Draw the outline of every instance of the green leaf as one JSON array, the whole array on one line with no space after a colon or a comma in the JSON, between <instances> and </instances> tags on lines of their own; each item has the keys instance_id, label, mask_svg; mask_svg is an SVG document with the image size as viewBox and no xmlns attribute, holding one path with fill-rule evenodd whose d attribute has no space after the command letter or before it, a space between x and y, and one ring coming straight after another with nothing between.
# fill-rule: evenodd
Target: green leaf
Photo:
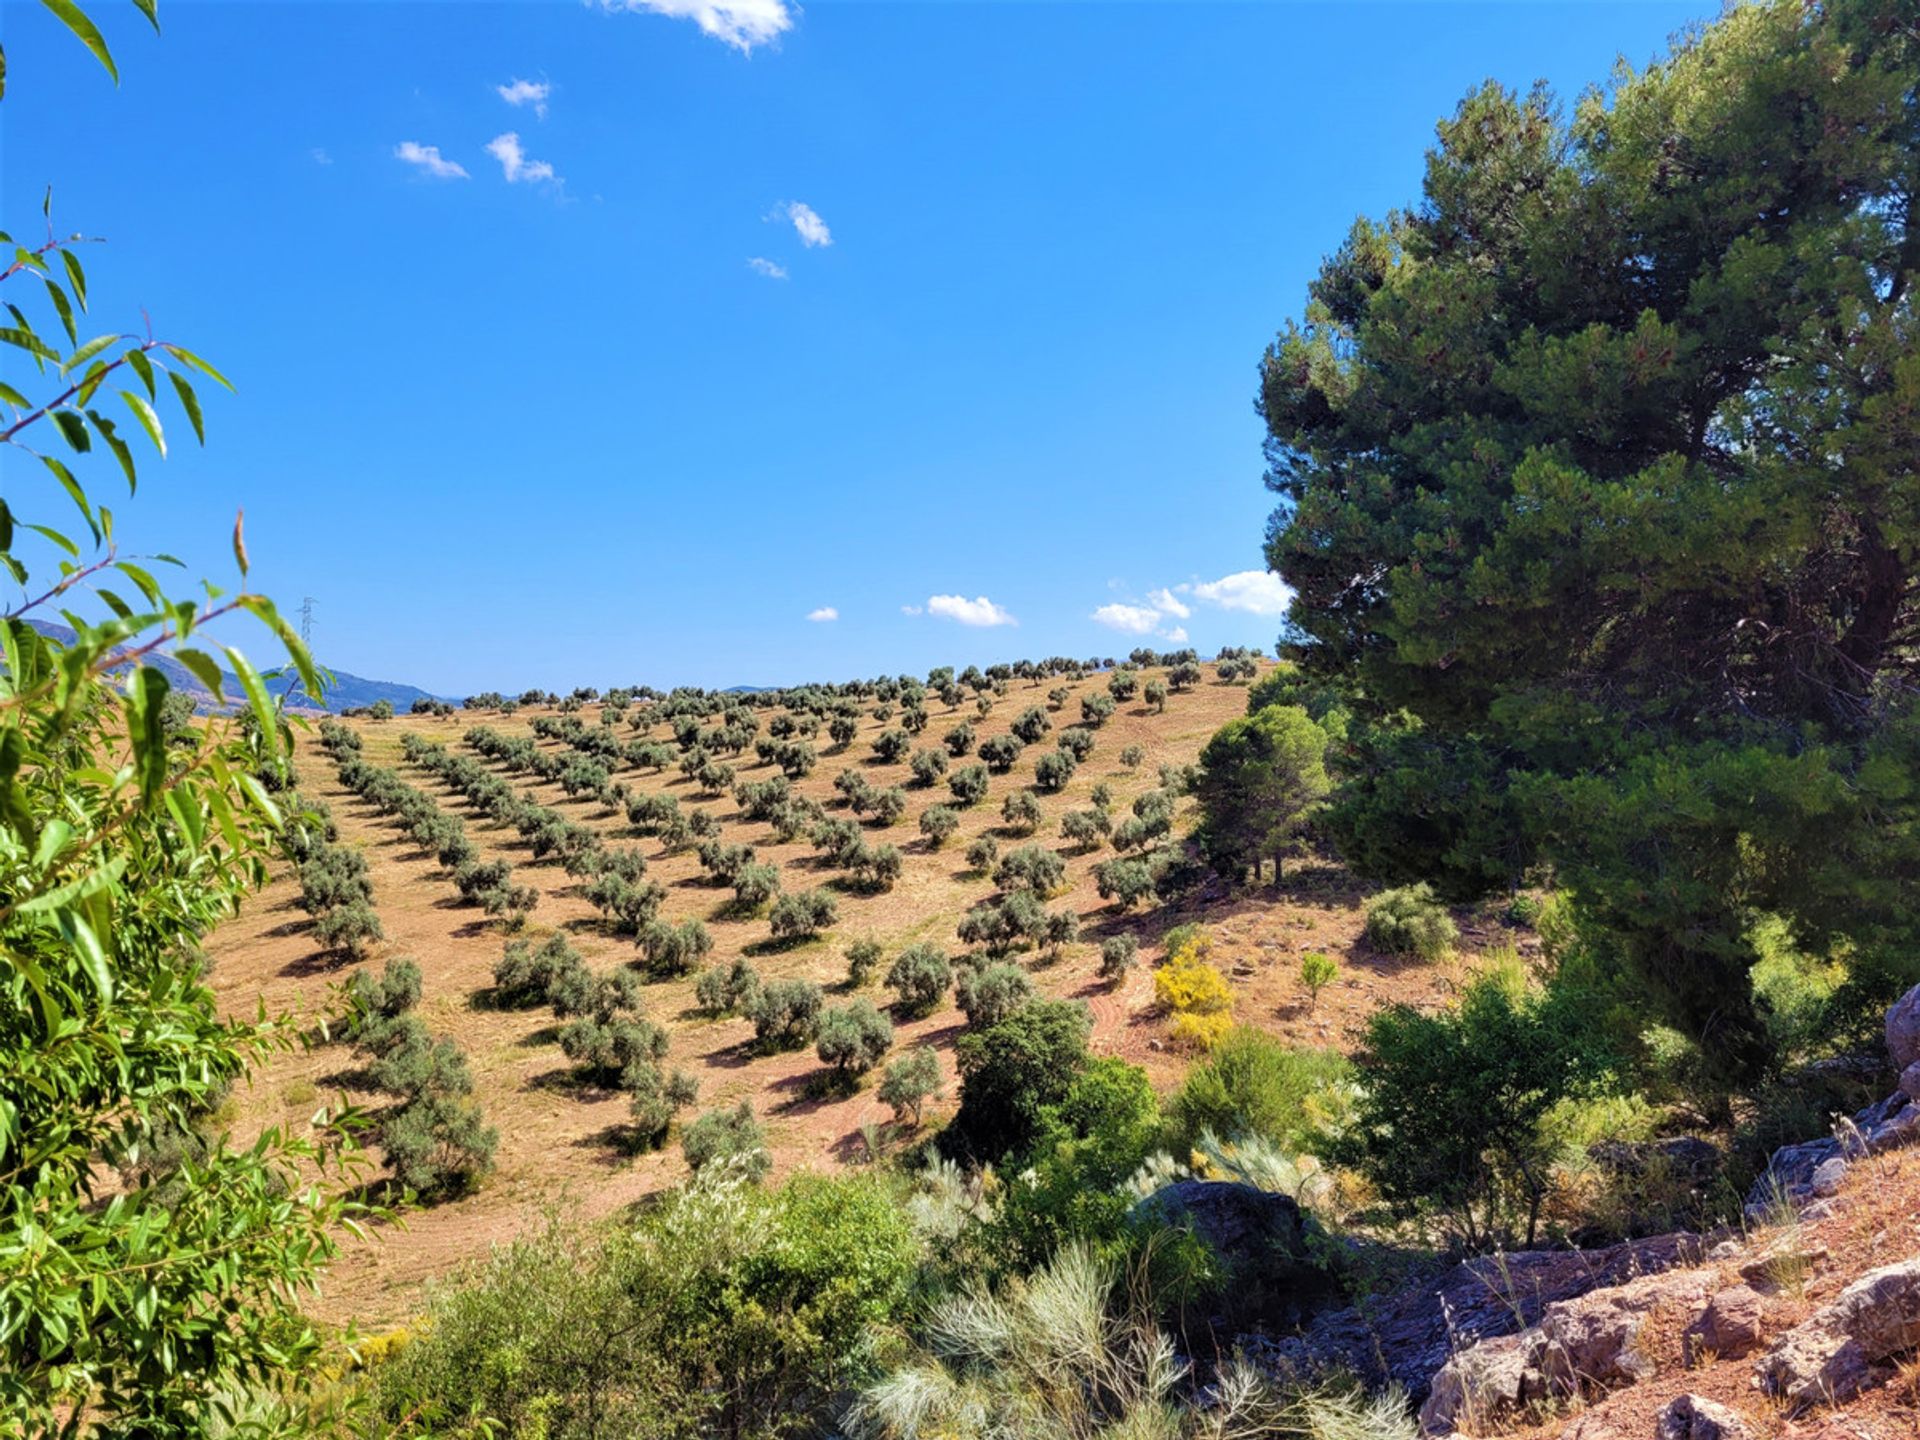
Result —
<instances>
[{"instance_id":1,"label":"green leaf","mask_svg":"<svg viewBox=\"0 0 1920 1440\"><path fill-rule=\"evenodd\" d=\"M156 393L153 364L142 349L136 349L128 352L126 359L129 365L141 379L150 400L156 398Z\"/></svg>"},{"instance_id":2,"label":"green leaf","mask_svg":"<svg viewBox=\"0 0 1920 1440\"><path fill-rule=\"evenodd\" d=\"M101 531L85 493L64 462L53 456L42 456L42 462L56 478L69 496L80 509L97 545L102 538Z\"/></svg>"},{"instance_id":3,"label":"green leaf","mask_svg":"<svg viewBox=\"0 0 1920 1440\"><path fill-rule=\"evenodd\" d=\"M279 730L273 705L264 683L257 672L241 653L232 647L223 647L230 669L239 681L246 695L260 731L263 745L267 748L268 758L279 758Z\"/></svg>"},{"instance_id":4,"label":"green leaf","mask_svg":"<svg viewBox=\"0 0 1920 1440\"><path fill-rule=\"evenodd\" d=\"M167 456L164 434L158 414L148 400L134 392L122 390L121 395L135 415L163 459Z\"/></svg>"},{"instance_id":5,"label":"green leaf","mask_svg":"<svg viewBox=\"0 0 1920 1440\"><path fill-rule=\"evenodd\" d=\"M41 0L42 4L65 24L68 28L100 62L118 85L119 81L118 72L104 39L98 29L82 10L70 0Z\"/></svg>"},{"instance_id":6,"label":"green leaf","mask_svg":"<svg viewBox=\"0 0 1920 1440\"><path fill-rule=\"evenodd\" d=\"M29 328L0 327L0 343L5 343L27 351L40 359L56 364L60 364L60 355L37 337Z\"/></svg>"},{"instance_id":7,"label":"green leaf","mask_svg":"<svg viewBox=\"0 0 1920 1440\"><path fill-rule=\"evenodd\" d=\"M220 372L204 360L182 347L169 343L163 343L161 347L181 361L212 379L228 390L233 392L234 386Z\"/></svg>"},{"instance_id":8,"label":"green leaf","mask_svg":"<svg viewBox=\"0 0 1920 1440\"><path fill-rule=\"evenodd\" d=\"M177 372L167 371L168 375L198 441L204 446L205 440L201 407L196 394L188 380Z\"/></svg>"},{"instance_id":9,"label":"green leaf","mask_svg":"<svg viewBox=\"0 0 1920 1440\"><path fill-rule=\"evenodd\" d=\"M157 0L134 0L135 4L148 19L154 30L158 33L159 27L157 16Z\"/></svg>"},{"instance_id":10,"label":"green leaf","mask_svg":"<svg viewBox=\"0 0 1920 1440\"><path fill-rule=\"evenodd\" d=\"M33 408L31 402L19 391L12 386L0 381L0 400L21 411L25 411Z\"/></svg>"},{"instance_id":11,"label":"green leaf","mask_svg":"<svg viewBox=\"0 0 1920 1440\"><path fill-rule=\"evenodd\" d=\"M92 927L76 911L64 910L57 913L56 922L61 933L73 946L88 976L92 981L103 1002L110 1001L114 992L110 970L104 950Z\"/></svg>"},{"instance_id":12,"label":"green leaf","mask_svg":"<svg viewBox=\"0 0 1920 1440\"><path fill-rule=\"evenodd\" d=\"M192 648L183 648L174 651L174 657L193 674L217 701L222 699L225 678L216 661L204 651Z\"/></svg>"},{"instance_id":13,"label":"green leaf","mask_svg":"<svg viewBox=\"0 0 1920 1440\"><path fill-rule=\"evenodd\" d=\"M77 453L88 453L91 449L91 440L83 415L71 410L62 409L53 411L51 417L69 446Z\"/></svg>"},{"instance_id":14,"label":"green leaf","mask_svg":"<svg viewBox=\"0 0 1920 1440\"><path fill-rule=\"evenodd\" d=\"M69 374L83 365L88 361L125 337L116 333L107 333L95 337L82 345L69 356L61 366L62 374Z\"/></svg>"},{"instance_id":15,"label":"green leaf","mask_svg":"<svg viewBox=\"0 0 1920 1440\"><path fill-rule=\"evenodd\" d=\"M86 280L84 271L76 255L70 250L62 248L60 253L73 293L73 297L83 312L87 309Z\"/></svg>"},{"instance_id":16,"label":"green leaf","mask_svg":"<svg viewBox=\"0 0 1920 1440\"><path fill-rule=\"evenodd\" d=\"M63 289L51 279L44 282L51 302L69 338L70 343L78 343L73 309Z\"/></svg>"},{"instance_id":17,"label":"green leaf","mask_svg":"<svg viewBox=\"0 0 1920 1440\"><path fill-rule=\"evenodd\" d=\"M155 666L142 665L131 675L127 688L125 702L129 718L129 738L145 804L154 803L167 781L168 762L164 717L164 702L171 687L164 673Z\"/></svg>"},{"instance_id":18,"label":"green leaf","mask_svg":"<svg viewBox=\"0 0 1920 1440\"><path fill-rule=\"evenodd\" d=\"M124 440L119 437L117 429L111 421L96 411L87 411L88 417L118 460L128 481L130 494L137 489L137 474L131 450Z\"/></svg>"}]
</instances>

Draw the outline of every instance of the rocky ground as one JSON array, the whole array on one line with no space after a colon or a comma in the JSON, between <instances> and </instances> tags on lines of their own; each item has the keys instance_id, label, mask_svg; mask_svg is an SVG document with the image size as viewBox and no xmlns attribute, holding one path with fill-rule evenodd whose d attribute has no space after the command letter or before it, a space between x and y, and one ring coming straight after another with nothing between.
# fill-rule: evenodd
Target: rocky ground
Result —
<instances>
[{"instance_id":1,"label":"rocky ground","mask_svg":"<svg viewBox=\"0 0 1920 1440\"><path fill-rule=\"evenodd\" d=\"M1911 1440L1920 1434L1920 1144L1920 987L1890 1010L1886 1037L1901 1089L1836 1126L1830 1137L1784 1148L1750 1197L1743 1231L1711 1236L1667 1235L1593 1251L1532 1252L1480 1258L1366 1305L1320 1316L1301 1339L1276 1347L1276 1364L1341 1367L1404 1387L1421 1405L1421 1429L1433 1437L1513 1437L1517 1440Z\"/></svg>"}]
</instances>

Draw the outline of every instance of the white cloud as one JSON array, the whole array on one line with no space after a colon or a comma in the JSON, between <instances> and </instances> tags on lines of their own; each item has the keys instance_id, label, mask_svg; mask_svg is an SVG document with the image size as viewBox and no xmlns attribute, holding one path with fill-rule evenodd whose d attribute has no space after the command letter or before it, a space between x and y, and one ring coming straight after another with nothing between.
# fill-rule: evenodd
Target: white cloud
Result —
<instances>
[{"instance_id":1,"label":"white cloud","mask_svg":"<svg viewBox=\"0 0 1920 1440\"><path fill-rule=\"evenodd\" d=\"M514 107L530 106L538 119L544 120L547 115L551 86L549 82L537 82L516 78L508 84L495 86L496 90L502 100Z\"/></svg>"},{"instance_id":2,"label":"white cloud","mask_svg":"<svg viewBox=\"0 0 1920 1440\"><path fill-rule=\"evenodd\" d=\"M782 208L805 246L809 248L830 246L833 242L830 228L811 207L801 202L791 202Z\"/></svg>"},{"instance_id":3,"label":"white cloud","mask_svg":"<svg viewBox=\"0 0 1920 1440\"><path fill-rule=\"evenodd\" d=\"M460 164L443 158L437 146L425 145L409 140L398 144L393 151L396 158L437 179L469 178L468 173Z\"/></svg>"},{"instance_id":4,"label":"white cloud","mask_svg":"<svg viewBox=\"0 0 1920 1440\"><path fill-rule=\"evenodd\" d=\"M508 183L533 183L555 181L556 177L552 166L548 162L527 160L517 132L505 132L488 143L485 149L502 164L504 177Z\"/></svg>"},{"instance_id":5,"label":"white cloud","mask_svg":"<svg viewBox=\"0 0 1920 1440\"><path fill-rule=\"evenodd\" d=\"M837 608L830 606L823 606L813 610L807 614L806 619L811 622L820 623L836 622L840 617Z\"/></svg>"},{"instance_id":6,"label":"white cloud","mask_svg":"<svg viewBox=\"0 0 1920 1440\"><path fill-rule=\"evenodd\" d=\"M694 20L703 32L748 54L755 45L770 43L792 28L794 11L784 0L601 0L605 10L655 14L670 18Z\"/></svg>"},{"instance_id":7,"label":"white cloud","mask_svg":"<svg viewBox=\"0 0 1920 1440\"><path fill-rule=\"evenodd\" d=\"M911 616L918 616L924 613L924 607L912 604L905 604L900 607L902 615Z\"/></svg>"},{"instance_id":8,"label":"white cloud","mask_svg":"<svg viewBox=\"0 0 1920 1440\"><path fill-rule=\"evenodd\" d=\"M1276 574L1263 570L1248 570L1227 575L1217 580L1179 586L1180 591L1207 603L1260 616L1275 617L1284 615L1292 593Z\"/></svg>"},{"instance_id":9,"label":"white cloud","mask_svg":"<svg viewBox=\"0 0 1920 1440\"><path fill-rule=\"evenodd\" d=\"M1153 632L1161 623L1161 613L1153 608L1111 602L1096 609L1091 618L1103 625L1128 634L1145 635Z\"/></svg>"},{"instance_id":10,"label":"white cloud","mask_svg":"<svg viewBox=\"0 0 1920 1440\"><path fill-rule=\"evenodd\" d=\"M1191 609L1181 601L1169 590L1164 587L1150 592L1148 598L1149 604L1162 613L1181 619L1190 618Z\"/></svg>"},{"instance_id":11,"label":"white cloud","mask_svg":"<svg viewBox=\"0 0 1920 1440\"><path fill-rule=\"evenodd\" d=\"M328 151L323 147L315 147L310 150L310 156L314 163L323 166L331 166L334 162Z\"/></svg>"},{"instance_id":12,"label":"white cloud","mask_svg":"<svg viewBox=\"0 0 1920 1440\"><path fill-rule=\"evenodd\" d=\"M769 279L784 280L788 278L788 272L785 267L767 258L755 256L747 260L747 266L756 273Z\"/></svg>"},{"instance_id":13,"label":"white cloud","mask_svg":"<svg viewBox=\"0 0 1920 1440\"><path fill-rule=\"evenodd\" d=\"M1161 632L1161 638L1176 644L1185 644L1189 638L1188 633L1184 627L1177 625L1168 630Z\"/></svg>"},{"instance_id":14,"label":"white cloud","mask_svg":"<svg viewBox=\"0 0 1920 1440\"><path fill-rule=\"evenodd\" d=\"M929 598L925 607L927 613L947 618L971 627L1016 626L1017 622L1010 613L983 595L970 600L960 595L934 595Z\"/></svg>"}]
</instances>

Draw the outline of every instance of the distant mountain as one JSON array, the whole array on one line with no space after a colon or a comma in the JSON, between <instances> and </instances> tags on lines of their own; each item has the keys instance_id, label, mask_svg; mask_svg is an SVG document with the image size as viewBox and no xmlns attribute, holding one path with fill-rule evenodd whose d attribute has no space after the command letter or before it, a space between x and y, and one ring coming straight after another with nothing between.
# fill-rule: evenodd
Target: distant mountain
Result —
<instances>
[{"instance_id":1,"label":"distant mountain","mask_svg":"<svg viewBox=\"0 0 1920 1440\"><path fill-rule=\"evenodd\" d=\"M446 699L409 684L368 679L335 669L324 703L315 703L301 691L296 677L289 675L269 681L269 690L276 694L286 693L289 709L336 712L370 705L382 698L389 700L398 712L405 713L417 698ZM194 698L196 708L204 712L217 708L213 696L185 666L163 653L155 652L146 660L165 675L173 688ZM70 627L53 622L33 620L34 629L58 642L71 642L75 636ZM225 702L232 705L241 693L237 677L222 670Z\"/></svg>"}]
</instances>

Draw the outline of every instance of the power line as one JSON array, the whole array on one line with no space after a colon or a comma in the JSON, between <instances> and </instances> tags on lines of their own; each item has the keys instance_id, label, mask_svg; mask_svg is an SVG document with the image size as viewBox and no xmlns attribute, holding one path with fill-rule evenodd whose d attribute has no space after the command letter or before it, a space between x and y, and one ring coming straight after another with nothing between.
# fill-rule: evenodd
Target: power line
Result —
<instances>
[{"instance_id":1,"label":"power line","mask_svg":"<svg viewBox=\"0 0 1920 1440\"><path fill-rule=\"evenodd\" d=\"M312 596L303 597L300 613L301 621L300 634L303 647L311 653L313 625L313 613L315 601Z\"/></svg>"}]
</instances>

